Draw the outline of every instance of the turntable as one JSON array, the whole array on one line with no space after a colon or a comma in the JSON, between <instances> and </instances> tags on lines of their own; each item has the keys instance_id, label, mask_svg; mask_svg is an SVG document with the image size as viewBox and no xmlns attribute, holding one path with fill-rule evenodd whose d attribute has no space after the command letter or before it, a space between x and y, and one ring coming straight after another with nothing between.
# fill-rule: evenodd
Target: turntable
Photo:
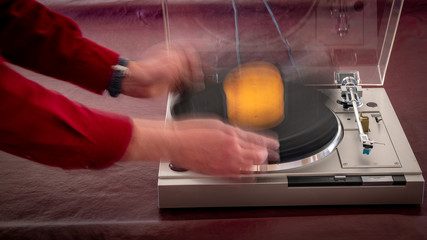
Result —
<instances>
[{"instance_id":1,"label":"turntable","mask_svg":"<svg viewBox=\"0 0 427 240\"><path fill-rule=\"evenodd\" d=\"M371 1L299 0L277 1L256 0L238 1L163 1L165 32L168 41L189 41L199 50L203 63L209 65L206 71L208 85L201 91L169 96L166 118L171 119L178 116L205 113L214 113L229 122L231 117L227 109L224 81L231 69L255 62L267 62L275 65L282 76L285 108L283 121L267 129L277 133L280 143L280 161L252 167L254 174L243 174L239 180L213 177L189 171L176 171L167 160L160 163L158 180L159 208L262 206L331 205L388 204L422 204L424 183L420 168L386 93L382 87L403 1L397 0Z\"/></svg>"}]
</instances>

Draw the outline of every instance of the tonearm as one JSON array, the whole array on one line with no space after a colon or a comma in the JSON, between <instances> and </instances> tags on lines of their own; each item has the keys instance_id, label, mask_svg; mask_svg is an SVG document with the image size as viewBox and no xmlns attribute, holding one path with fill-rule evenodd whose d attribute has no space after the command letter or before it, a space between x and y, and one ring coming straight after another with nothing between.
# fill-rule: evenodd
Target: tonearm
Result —
<instances>
[{"instance_id":1,"label":"tonearm","mask_svg":"<svg viewBox=\"0 0 427 240\"><path fill-rule=\"evenodd\" d=\"M362 95L362 87L359 85L360 81L359 74L356 70L356 72L350 72L346 73L338 72L335 73L335 82L340 85L341 95L342 100L337 100L337 103L341 104L345 110L353 109L359 132L359 136L363 147L363 154L369 155L373 147L374 141L369 138L365 132L369 131L363 129L360 117L359 109L363 104L361 99Z\"/></svg>"}]
</instances>

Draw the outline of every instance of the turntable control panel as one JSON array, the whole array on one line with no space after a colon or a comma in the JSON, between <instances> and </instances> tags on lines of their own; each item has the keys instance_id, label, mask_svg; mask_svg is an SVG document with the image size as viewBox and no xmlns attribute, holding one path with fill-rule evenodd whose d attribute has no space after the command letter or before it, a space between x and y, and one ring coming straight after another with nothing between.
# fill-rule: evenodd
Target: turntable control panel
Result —
<instances>
[{"instance_id":1,"label":"turntable control panel","mask_svg":"<svg viewBox=\"0 0 427 240\"><path fill-rule=\"evenodd\" d=\"M406 185L406 180L404 175L389 175L387 176L380 175L376 176L288 176L288 187L307 187L338 186L354 186L391 185Z\"/></svg>"}]
</instances>

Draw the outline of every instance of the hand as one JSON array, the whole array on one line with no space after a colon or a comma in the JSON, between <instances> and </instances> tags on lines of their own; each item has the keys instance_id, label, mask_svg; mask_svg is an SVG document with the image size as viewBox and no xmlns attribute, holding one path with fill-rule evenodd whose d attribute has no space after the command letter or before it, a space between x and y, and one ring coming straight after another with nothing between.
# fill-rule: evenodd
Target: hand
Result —
<instances>
[{"instance_id":1,"label":"hand","mask_svg":"<svg viewBox=\"0 0 427 240\"><path fill-rule=\"evenodd\" d=\"M134 133L123 160L158 160L162 159L167 160L182 167L196 172L213 175L229 177L236 177L243 173L250 173L252 165L258 165L264 163L270 155L277 155L272 157L278 157L277 151L279 147L279 143L272 138L245 131L236 127L225 124L219 120L207 119L199 119L179 121L172 121L163 129L164 122L151 121L136 119L134 122Z\"/></svg>"},{"instance_id":2,"label":"hand","mask_svg":"<svg viewBox=\"0 0 427 240\"><path fill-rule=\"evenodd\" d=\"M175 92L180 92L184 87L191 88L203 88L203 73L200 60L198 54L192 47L183 45L173 44L169 44L169 51L164 43L153 47L146 51L143 58L138 61L130 61L128 66L129 70L129 76L123 79L122 84L122 93L134 97L152 97L164 94L170 91Z\"/></svg>"}]
</instances>

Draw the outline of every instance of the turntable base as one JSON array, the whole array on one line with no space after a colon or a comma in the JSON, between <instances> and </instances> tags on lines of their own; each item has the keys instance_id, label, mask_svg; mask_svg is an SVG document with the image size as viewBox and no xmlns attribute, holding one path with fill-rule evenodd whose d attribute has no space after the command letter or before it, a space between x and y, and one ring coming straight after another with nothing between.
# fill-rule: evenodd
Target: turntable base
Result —
<instances>
[{"instance_id":1,"label":"turntable base","mask_svg":"<svg viewBox=\"0 0 427 240\"><path fill-rule=\"evenodd\" d=\"M354 115L335 102L340 96L340 91L336 89L322 90L329 97L328 106L342 122L344 133L343 139L335 150L330 154L319 161L309 162L305 164L297 164L284 170L280 170L241 176L240 180L232 180L203 175L189 171L185 172L176 172L171 170L166 162L160 163L158 183L159 203L159 208L208 207L265 206L325 205L403 204L421 204L423 200L424 180L421 174L421 170L385 91L381 88L365 88L363 93L364 105L359 109L370 118L368 135L382 144L376 144L370 155L364 155L360 146Z\"/></svg>"}]
</instances>

